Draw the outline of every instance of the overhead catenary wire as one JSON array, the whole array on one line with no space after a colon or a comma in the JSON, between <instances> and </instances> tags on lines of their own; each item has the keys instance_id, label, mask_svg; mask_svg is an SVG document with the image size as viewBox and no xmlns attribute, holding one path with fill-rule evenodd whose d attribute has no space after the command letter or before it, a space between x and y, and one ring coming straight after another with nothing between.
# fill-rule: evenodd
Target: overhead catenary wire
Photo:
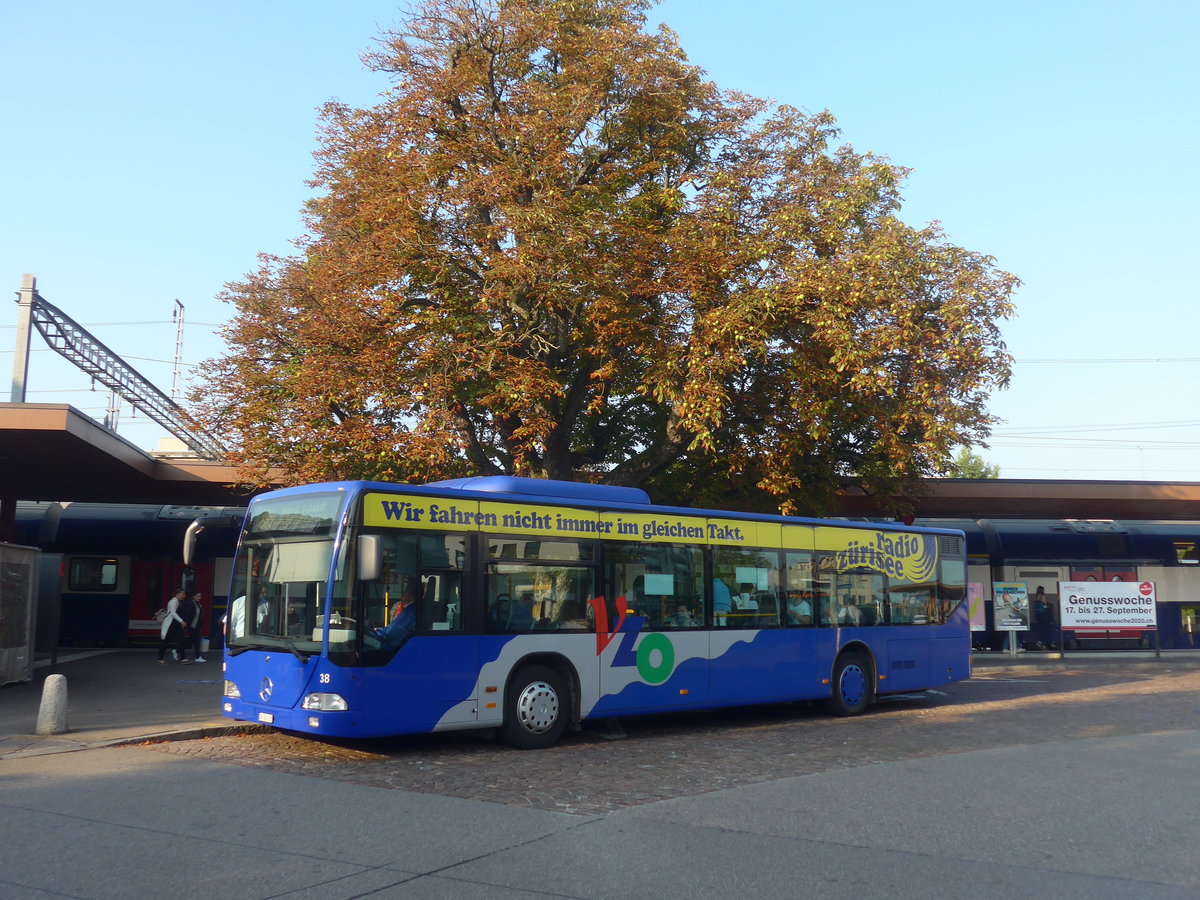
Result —
<instances>
[{"instance_id":1,"label":"overhead catenary wire","mask_svg":"<svg viewBox=\"0 0 1200 900\"><path fill-rule=\"evenodd\" d=\"M1017 358L1013 360L1013 364L1044 364L1067 365L1120 364L1127 364L1196 363L1200 362L1200 357L1148 357L1126 358L1100 357L1098 358Z\"/></svg>"},{"instance_id":2,"label":"overhead catenary wire","mask_svg":"<svg viewBox=\"0 0 1200 900\"><path fill-rule=\"evenodd\" d=\"M1200 420L1185 420L1169 422L1122 423L1109 423L1082 425L1014 426L997 428L992 433L998 436L1019 436L1041 434L1086 433L1098 431L1149 430L1196 427L1200 427Z\"/></svg>"}]
</instances>

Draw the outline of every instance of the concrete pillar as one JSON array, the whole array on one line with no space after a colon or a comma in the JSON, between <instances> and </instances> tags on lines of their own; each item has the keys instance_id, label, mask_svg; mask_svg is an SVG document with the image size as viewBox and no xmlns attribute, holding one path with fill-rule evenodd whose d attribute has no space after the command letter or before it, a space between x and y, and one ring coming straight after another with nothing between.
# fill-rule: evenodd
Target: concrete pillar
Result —
<instances>
[{"instance_id":1,"label":"concrete pillar","mask_svg":"<svg viewBox=\"0 0 1200 900\"><path fill-rule=\"evenodd\" d=\"M67 688L66 677L61 674L51 674L45 679L36 728L36 733L40 735L60 734L68 731L67 718Z\"/></svg>"}]
</instances>

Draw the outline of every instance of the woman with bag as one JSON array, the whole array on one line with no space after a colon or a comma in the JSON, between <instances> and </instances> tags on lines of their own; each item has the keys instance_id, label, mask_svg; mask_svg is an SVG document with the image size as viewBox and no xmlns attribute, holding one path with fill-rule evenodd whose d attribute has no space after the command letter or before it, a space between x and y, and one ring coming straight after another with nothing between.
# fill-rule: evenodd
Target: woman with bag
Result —
<instances>
[{"instance_id":1,"label":"woman with bag","mask_svg":"<svg viewBox=\"0 0 1200 900\"><path fill-rule=\"evenodd\" d=\"M160 642L157 660L159 664L165 664L164 656L169 644L178 652L183 663L189 663L186 657L186 638L185 629L187 624L184 618L180 615L179 608L185 594L184 589L177 589L168 602L160 627Z\"/></svg>"}]
</instances>

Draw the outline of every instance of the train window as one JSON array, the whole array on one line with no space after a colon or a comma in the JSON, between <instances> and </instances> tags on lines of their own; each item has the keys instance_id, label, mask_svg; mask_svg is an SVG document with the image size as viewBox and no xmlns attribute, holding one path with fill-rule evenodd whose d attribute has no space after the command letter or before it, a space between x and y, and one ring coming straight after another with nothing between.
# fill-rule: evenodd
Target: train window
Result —
<instances>
[{"instance_id":1,"label":"train window","mask_svg":"<svg viewBox=\"0 0 1200 900\"><path fill-rule=\"evenodd\" d=\"M118 577L118 562L115 558L101 557L80 557L72 557L69 569L69 591L111 592L116 589Z\"/></svg>"}]
</instances>

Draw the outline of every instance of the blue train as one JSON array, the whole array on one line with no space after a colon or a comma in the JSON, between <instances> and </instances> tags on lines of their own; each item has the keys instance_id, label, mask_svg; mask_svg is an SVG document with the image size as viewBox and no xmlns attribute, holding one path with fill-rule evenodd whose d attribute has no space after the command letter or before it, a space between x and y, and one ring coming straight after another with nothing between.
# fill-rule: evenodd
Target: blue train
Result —
<instances>
[{"instance_id":1,"label":"blue train","mask_svg":"<svg viewBox=\"0 0 1200 900\"><path fill-rule=\"evenodd\" d=\"M1156 639L1164 651L1200 648L1200 521L1094 521L1059 519L928 520L918 524L962 530L967 536L970 581L981 586L985 615L972 640L977 651L1003 649L1008 633L996 629L990 587L993 582L1025 582L1031 596L1042 586L1051 608L1049 621L1032 621L1030 631L1015 633L1022 646L1092 650L1121 650L1153 647ZM45 554L40 582L38 646L124 646L154 643L158 633L152 614L164 605L172 590L188 579L205 595L210 638L220 640L219 622L225 610L238 526L207 528L200 536L191 573L182 564L181 549L186 528L198 515L242 516L243 508L168 505L21 503L17 506L15 543L38 547ZM1057 587L1062 581L1151 581L1157 586L1157 633L1130 628L1097 633L1063 632L1058 626Z\"/></svg>"},{"instance_id":2,"label":"blue train","mask_svg":"<svg viewBox=\"0 0 1200 900\"><path fill-rule=\"evenodd\" d=\"M972 635L976 650L1003 649L1009 632L997 630L990 585L996 582L1024 582L1032 599L1040 588L1046 601L1043 608L1030 611L1029 631L1014 632L1024 649L1111 650L1150 649L1156 645L1165 650L1197 649L1200 606L1200 521L1124 521L997 519L991 520L927 520L923 523L959 529L966 533L969 562L968 581L981 585L985 616ZM1058 585L1063 582L1151 582L1156 586L1157 630L1125 629L1062 630L1059 609Z\"/></svg>"},{"instance_id":3,"label":"blue train","mask_svg":"<svg viewBox=\"0 0 1200 900\"><path fill-rule=\"evenodd\" d=\"M21 502L17 504L14 543L36 547L43 552L39 575L36 647L43 651L54 647L115 647L157 643L159 626L153 617L179 585L202 591L209 636L219 638L218 622L225 611L231 562L239 528L233 527L210 529L201 535L192 567L186 570L180 558L184 535L189 524L200 515L242 515L244 509L171 505Z\"/></svg>"}]
</instances>

